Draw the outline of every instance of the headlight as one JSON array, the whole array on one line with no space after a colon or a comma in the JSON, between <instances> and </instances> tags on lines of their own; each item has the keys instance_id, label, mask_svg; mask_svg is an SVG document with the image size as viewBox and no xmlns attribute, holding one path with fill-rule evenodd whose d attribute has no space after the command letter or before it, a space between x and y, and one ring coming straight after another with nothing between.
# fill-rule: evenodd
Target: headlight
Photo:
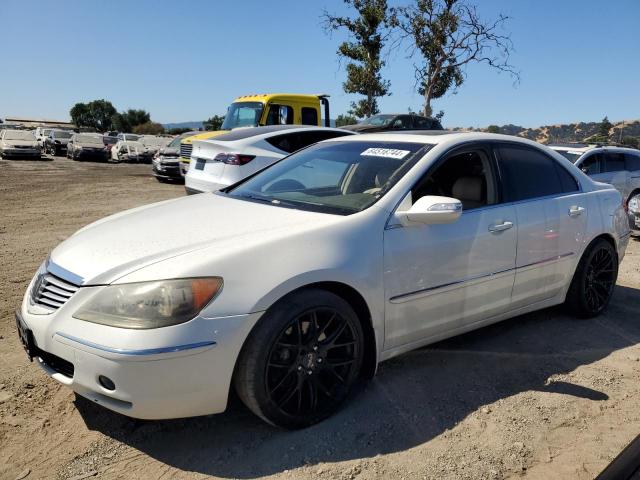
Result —
<instances>
[{"instance_id":1,"label":"headlight","mask_svg":"<svg viewBox=\"0 0 640 480\"><path fill-rule=\"evenodd\" d=\"M223 281L220 277L199 278L155 281L107 286L73 314L75 318L86 321L120 328L139 329L158 328L187 322L196 316L222 289Z\"/></svg>"},{"instance_id":2,"label":"headlight","mask_svg":"<svg viewBox=\"0 0 640 480\"><path fill-rule=\"evenodd\" d=\"M639 196L635 196L629 201L628 205L628 209L633 213L639 212L640 210L640 198Z\"/></svg>"}]
</instances>

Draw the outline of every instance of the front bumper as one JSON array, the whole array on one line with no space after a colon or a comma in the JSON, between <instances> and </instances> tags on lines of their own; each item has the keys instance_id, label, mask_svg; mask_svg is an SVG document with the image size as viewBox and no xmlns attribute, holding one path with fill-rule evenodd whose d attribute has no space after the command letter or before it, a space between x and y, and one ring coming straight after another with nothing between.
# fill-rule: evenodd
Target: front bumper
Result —
<instances>
[{"instance_id":1,"label":"front bumper","mask_svg":"<svg viewBox=\"0 0 640 480\"><path fill-rule=\"evenodd\" d=\"M225 410L235 363L245 338L262 313L213 318L196 318L183 324L151 330L128 330L94 324L75 319L71 315L83 300L94 293L84 292L101 287L82 287L61 309L46 315L29 313L27 294L18 315L36 344L34 356L37 363L50 377L67 386L83 397L121 414L140 419L169 419L219 413ZM116 387L109 391L99 380L100 375L109 378Z\"/></svg>"},{"instance_id":2,"label":"front bumper","mask_svg":"<svg viewBox=\"0 0 640 480\"><path fill-rule=\"evenodd\" d=\"M158 164L154 161L152 169L152 172L154 176L159 178L171 180L183 180L184 178L181 173L179 164L171 165L173 164L166 165Z\"/></svg>"},{"instance_id":3,"label":"front bumper","mask_svg":"<svg viewBox=\"0 0 640 480\"><path fill-rule=\"evenodd\" d=\"M7 148L2 150L2 154L5 156L18 157L41 157L41 149L25 149L11 148Z\"/></svg>"},{"instance_id":4,"label":"front bumper","mask_svg":"<svg viewBox=\"0 0 640 480\"><path fill-rule=\"evenodd\" d=\"M105 160L107 159L107 152L104 150L97 150L83 149L81 150L74 150L72 153L73 157L78 159L91 158Z\"/></svg>"}]
</instances>

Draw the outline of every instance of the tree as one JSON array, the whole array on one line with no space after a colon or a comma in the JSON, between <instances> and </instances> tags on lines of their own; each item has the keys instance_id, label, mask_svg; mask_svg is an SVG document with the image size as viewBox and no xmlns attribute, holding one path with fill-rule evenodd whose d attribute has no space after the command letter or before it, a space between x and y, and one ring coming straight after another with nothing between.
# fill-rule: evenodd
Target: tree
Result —
<instances>
[{"instance_id":1,"label":"tree","mask_svg":"<svg viewBox=\"0 0 640 480\"><path fill-rule=\"evenodd\" d=\"M116 114L116 110L110 102L103 99L92 101L88 103L76 103L70 110L70 116L74 124L79 127L85 127L94 129L101 132L107 131L112 128L112 117Z\"/></svg>"},{"instance_id":2,"label":"tree","mask_svg":"<svg viewBox=\"0 0 640 480\"><path fill-rule=\"evenodd\" d=\"M497 133L495 134L501 133L500 131L500 127L496 125L489 125L486 130L489 133Z\"/></svg>"},{"instance_id":3,"label":"tree","mask_svg":"<svg viewBox=\"0 0 640 480\"><path fill-rule=\"evenodd\" d=\"M622 140L622 144L633 148L640 148L640 138L636 137L624 137Z\"/></svg>"},{"instance_id":4,"label":"tree","mask_svg":"<svg viewBox=\"0 0 640 480\"><path fill-rule=\"evenodd\" d=\"M149 122L151 121L149 113L141 109L128 109L127 111L120 113L114 113L112 120L113 128L118 131L123 132L132 132L135 127Z\"/></svg>"},{"instance_id":5,"label":"tree","mask_svg":"<svg viewBox=\"0 0 640 480\"><path fill-rule=\"evenodd\" d=\"M203 122L203 126L206 131L215 131L220 130L225 118L224 116L214 115L214 116Z\"/></svg>"},{"instance_id":6,"label":"tree","mask_svg":"<svg viewBox=\"0 0 640 480\"><path fill-rule=\"evenodd\" d=\"M442 97L451 89L455 89L461 86L465 79L465 68L472 63L484 63L501 72L508 72L517 82L519 75L509 61L509 56L513 49L510 37L500 32L509 18L503 15L492 21L486 22L480 19L476 6L471 4L466 0L413 0L415 5L393 8L391 15L391 23L400 29L402 39L411 41L411 57L419 54L423 61L413 65L418 93L424 97L424 116L432 116L432 101Z\"/></svg>"},{"instance_id":7,"label":"tree","mask_svg":"<svg viewBox=\"0 0 640 480\"><path fill-rule=\"evenodd\" d=\"M346 67L347 79L343 84L343 90L347 93L364 95L365 98L352 103L349 113L359 118L366 117L379 113L377 98L389 95L390 82L382 79L380 72L385 63L381 58L381 53L389 34L389 11L387 5L387 0L343 0L346 4L354 8L358 14L355 18L334 16L325 11L323 15L325 22L325 27L327 31L346 30L351 39L340 44L337 52L339 56L348 60Z\"/></svg>"},{"instance_id":8,"label":"tree","mask_svg":"<svg viewBox=\"0 0 640 480\"><path fill-rule=\"evenodd\" d=\"M132 131L136 134L147 135L158 135L164 133L165 131L164 127L160 123L152 122L151 121L135 126Z\"/></svg>"},{"instance_id":9,"label":"tree","mask_svg":"<svg viewBox=\"0 0 640 480\"><path fill-rule=\"evenodd\" d=\"M177 128L172 128L167 130L166 133L170 135L180 135L187 132L192 130L193 129L182 127L175 127Z\"/></svg>"},{"instance_id":10,"label":"tree","mask_svg":"<svg viewBox=\"0 0 640 480\"><path fill-rule=\"evenodd\" d=\"M609 120L607 116L605 116L601 122L599 126L598 136L603 137L607 139L609 138L609 133L613 125Z\"/></svg>"},{"instance_id":11,"label":"tree","mask_svg":"<svg viewBox=\"0 0 640 480\"><path fill-rule=\"evenodd\" d=\"M341 114L336 118L335 123L336 127L340 127L350 125L356 124L357 122L357 118L352 115L346 114Z\"/></svg>"}]
</instances>

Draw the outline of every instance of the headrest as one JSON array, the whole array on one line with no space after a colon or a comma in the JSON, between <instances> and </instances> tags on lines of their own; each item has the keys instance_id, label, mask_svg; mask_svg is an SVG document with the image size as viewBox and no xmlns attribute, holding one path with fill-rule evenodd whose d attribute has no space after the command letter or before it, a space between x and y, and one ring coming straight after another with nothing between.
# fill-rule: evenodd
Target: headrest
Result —
<instances>
[{"instance_id":1,"label":"headrest","mask_svg":"<svg viewBox=\"0 0 640 480\"><path fill-rule=\"evenodd\" d=\"M482 192L483 188L483 177L479 176L465 176L457 179L453 185L452 190L452 196L462 201L482 202L483 198Z\"/></svg>"}]
</instances>

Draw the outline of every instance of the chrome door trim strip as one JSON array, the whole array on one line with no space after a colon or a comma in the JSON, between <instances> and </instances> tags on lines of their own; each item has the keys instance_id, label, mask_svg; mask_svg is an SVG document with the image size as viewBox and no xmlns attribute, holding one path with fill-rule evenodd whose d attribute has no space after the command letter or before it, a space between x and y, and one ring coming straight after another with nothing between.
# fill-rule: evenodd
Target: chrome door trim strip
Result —
<instances>
[{"instance_id":1,"label":"chrome door trim strip","mask_svg":"<svg viewBox=\"0 0 640 480\"><path fill-rule=\"evenodd\" d=\"M216 341L205 341L182 345L155 348L145 349L123 349L106 346L78 338L77 337L60 332L56 332L56 335L88 347L110 353L125 355L132 355L136 356L145 355L153 355L167 353L171 353L216 345Z\"/></svg>"},{"instance_id":2,"label":"chrome door trim strip","mask_svg":"<svg viewBox=\"0 0 640 480\"><path fill-rule=\"evenodd\" d=\"M452 286L462 284L479 279L486 278L521 269L543 264L555 261L572 256L575 252L570 252L545 259L521 266L473 276L447 283L397 295L389 298L389 301L393 303L397 303L408 298Z\"/></svg>"}]
</instances>

